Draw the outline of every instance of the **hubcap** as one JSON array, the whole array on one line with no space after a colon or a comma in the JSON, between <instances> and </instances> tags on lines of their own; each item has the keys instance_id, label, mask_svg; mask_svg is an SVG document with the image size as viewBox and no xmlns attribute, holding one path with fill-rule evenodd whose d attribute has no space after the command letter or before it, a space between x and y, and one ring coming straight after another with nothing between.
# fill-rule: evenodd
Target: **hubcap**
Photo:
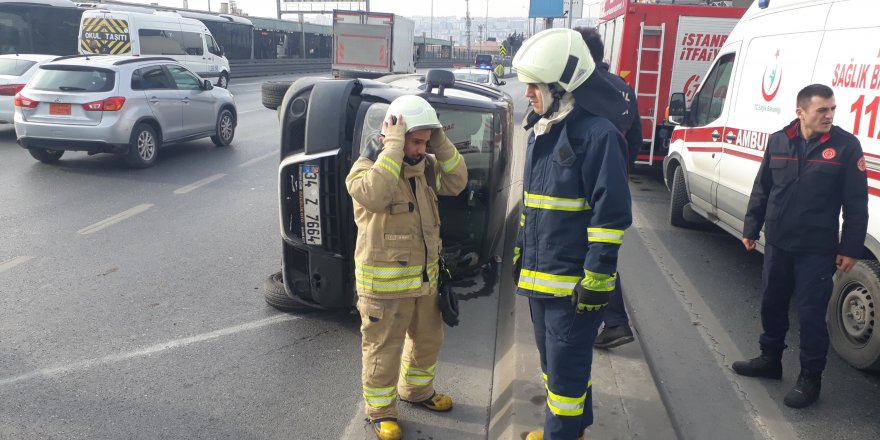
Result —
<instances>
[{"instance_id":1,"label":"hubcap","mask_svg":"<svg viewBox=\"0 0 880 440\"><path fill-rule=\"evenodd\" d=\"M841 322L845 331L847 338L856 345L863 346L867 344L871 338L875 327L875 304L872 296L866 287L859 283L853 283L847 288L840 304Z\"/></svg>"},{"instance_id":2,"label":"hubcap","mask_svg":"<svg viewBox=\"0 0 880 440\"><path fill-rule=\"evenodd\" d=\"M233 131L232 117L228 114L224 114L221 119L220 124L220 132L221 136L225 141L229 141L232 137Z\"/></svg>"},{"instance_id":3,"label":"hubcap","mask_svg":"<svg viewBox=\"0 0 880 440\"><path fill-rule=\"evenodd\" d=\"M155 140L152 134L148 131L143 131L138 135L137 145L138 153L140 158L145 161L148 161L152 159L155 153Z\"/></svg>"}]
</instances>

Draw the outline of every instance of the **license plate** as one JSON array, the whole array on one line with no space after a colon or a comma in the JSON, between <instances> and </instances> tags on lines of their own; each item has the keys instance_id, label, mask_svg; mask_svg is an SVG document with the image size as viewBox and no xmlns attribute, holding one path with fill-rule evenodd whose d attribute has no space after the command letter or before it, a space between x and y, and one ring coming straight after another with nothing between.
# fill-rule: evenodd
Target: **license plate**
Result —
<instances>
[{"instance_id":1,"label":"license plate","mask_svg":"<svg viewBox=\"0 0 880 440\"><path fill-rule=\"evenodd\" d=\"M49 111L51 115L71 115L71 104L67 103L51 103L50 106Z\"/></svg>"},{"instance_id":2,"label":"license plate","mask_svg":"<svg viewBox=\"0 0 880 440\"><path fill-rule=\"evenodd\" d=\"M302 220L302 236L305 243L311 245L322 245L322 232L321 227L319 191L320 183L319 175L320 171L319 166L303 164L300 170L301 185L300 200Z\"/></svg>"}]
</instances>

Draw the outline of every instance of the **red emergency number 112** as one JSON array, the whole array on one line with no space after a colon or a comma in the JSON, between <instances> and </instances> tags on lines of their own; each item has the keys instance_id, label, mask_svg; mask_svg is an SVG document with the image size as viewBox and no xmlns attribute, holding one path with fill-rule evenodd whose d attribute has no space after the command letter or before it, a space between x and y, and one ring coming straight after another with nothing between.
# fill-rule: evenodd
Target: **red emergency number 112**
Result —
<instances>
[{"instance_id":1,"label":"red emergency number 112","mask_svg":"<svg viewBox=\"0 0 880 440\"><path fill-rule=\"evenodd\" d=\"M865 95L861 95L851 106L851 112L855 114L855 118L853 132L854 136L859 136L861 127L862 117L863 114L870 114L870 119L868 124L867 137L874 137L874 132L878 114L878 110L880 110L880 97L876 97L866 106L864 105L866 99Z\"/></svg>"}]
</instances>

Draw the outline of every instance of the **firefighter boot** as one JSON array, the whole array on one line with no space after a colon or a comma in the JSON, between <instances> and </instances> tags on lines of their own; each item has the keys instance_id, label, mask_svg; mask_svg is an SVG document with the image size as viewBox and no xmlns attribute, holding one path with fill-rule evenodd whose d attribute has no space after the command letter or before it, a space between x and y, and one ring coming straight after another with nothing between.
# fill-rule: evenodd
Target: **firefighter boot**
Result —
<instances>
[{"instance_id":1,"label":"firefighter boot","mask_svg":"<svg viewBox=\"0 0 880 440\"><path fill-rule=\"evenodd\" d=\"M622 325L618 326L606 326L598 336L595 341L593 346L597 348L601 348L605 349L617 347L634 341L633 333L628 325Z\"/></svg>"},{"instance_id":2,"label":"firefighter boot","mask_svg":"<svg viewBox=\"0 0 880 440\"><path fill-rule=\"evenodd\" d=\"M530 431L527 435L525 439L526 440L543 440L543 431L539 430L537 431ZM577 440L586 440L586 433L584 433L580 436L579 436Z\"/></svg>"},{"instance_id":3,"label":"firefighter boot","mask_svg":"<svg viewBox=\"0 0 880 440\"><path fill-rule=\"evenodd\" d=\"M428 399L422 401L416 402L405 400L406 402L423 407L429 410L437 412L447 412L452 409L453 403L451 397L445 394L434 393L434 395Z\"/></svg>"},{"instance_id":4,"label":"firefighter boot","mask_svg":"<svg viewBox=\"0 0 880 440\"><path fill-rule=\"evenodd\" d=\"M373 429L376 436L379 440L400 440L402 437L402 433L399 425L395 419L380 419L376 420L372 420Z\"/></svg>"},{"instance_id":5,"label":"firefighter boot","mask_svg":"<svg viewBox=\"0 0 880 440\"><path fill-rule=\"evenodd\" d=\"M781 363L782 351L762 348L761 355L755 358L743 361L737 361L732 364L732 369L739 375L751 377L762 377L774 379L781 379L782 375L782 367Z\"/></svg>"},{"instance_id":6,"label":"firefighter boot","mask_svg":"<svg viewBox=\"0 0 880 440\"><path fill-rule=\"evenodd\" d=\"M795 386L791 391L787 393L784 399L785 406L798 409L807 407L814 403L819 397L821 386L821 373L817 373L802 369Z\"/></svg>"}]
</instances>

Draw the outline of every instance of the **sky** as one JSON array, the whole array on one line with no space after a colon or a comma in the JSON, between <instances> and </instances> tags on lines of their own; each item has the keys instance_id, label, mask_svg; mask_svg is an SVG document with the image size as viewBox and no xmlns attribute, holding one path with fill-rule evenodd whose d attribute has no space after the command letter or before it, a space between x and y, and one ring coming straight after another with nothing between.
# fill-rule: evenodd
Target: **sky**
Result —
<instances>
[{"instance_id":1,"label":"sky","mask_svg":"<svg viewBox=\"0 0 880 440\"><path fill-rule=\"evenodd\" d=\"M433 2L433 16L464 16L466 8L464 0L370 0L370 9L379 12L392 12L405 16L430 16ZM486 17L488 8L488 15L492 17L528 17L529 0L469 0L471 17ZM237 5L251 16L275 17L276 0L238 0ZM221 2L226 0L189 0L189 9L209 10L209 1L211 11L219 11ZM144 4L157 3L163 6L176 7L182 7L183 0L121 0L127 2ZM334 3L339 3L339 9L349 9L347 2L328 1L328 9L332 9ZM584 15L588 15L589 6L584 6ZM584 4L596 3L597 0L586 0ZM306 8L319 3L305 3ZM294 15L286 15L285 18L294 18Z\"/></svg>"}]
</instances>

